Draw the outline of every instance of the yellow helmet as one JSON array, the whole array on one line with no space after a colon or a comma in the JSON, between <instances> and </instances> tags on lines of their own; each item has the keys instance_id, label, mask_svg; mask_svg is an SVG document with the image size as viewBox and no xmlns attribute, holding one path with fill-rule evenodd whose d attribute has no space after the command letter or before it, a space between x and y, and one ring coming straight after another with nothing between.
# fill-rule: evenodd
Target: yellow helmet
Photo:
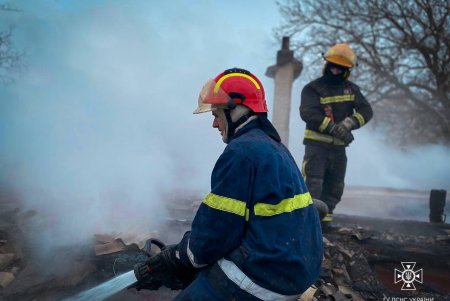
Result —
<instances>
[{"instance_id":1,"label":"yellow helmet","mask_svg":"<svg viewBox=\"0 0 450 301\"><path fill-rule=\"evenodd\" d=\"M357 61L356 55L353 51L347 44L343 43L339 44L337 44L333 46L327 51L323 57L327 61L334 64L350 68L355 66L356 64L356 59Z\"/></svg>"}]
</instances>

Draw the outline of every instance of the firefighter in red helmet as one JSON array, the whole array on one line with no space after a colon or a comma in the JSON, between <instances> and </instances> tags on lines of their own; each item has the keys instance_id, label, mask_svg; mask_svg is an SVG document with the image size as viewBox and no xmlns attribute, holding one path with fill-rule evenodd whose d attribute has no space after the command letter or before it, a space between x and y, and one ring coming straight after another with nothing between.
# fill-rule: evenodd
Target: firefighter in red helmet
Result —
<instances>
[{"instance_id":1,"label":"firefighter in red helmet","mask_svg":"<svg viewBox=\"0 0 450 301\"><path fill-rule=\"evenodd\" d=\"M251 120L255 119L258 113L264 121L266 130L277 139L279 138L275 130L267 119L267 107L264 89L258 78L246 70L234 68L227 70L219 75L215 78L206 82L200 93L198 101L198 106L194 113L195 114L213 111L213 114L223 114L223 120L226 124L221 131L223 141L227 143L229 139L242 124ZM222 119L216 119L214 127L221 126L217 122Z\"/></svg>"},{"instance_id":2,"label":"firefighter in red helmet","mask_svg":"<svg viewBox=\"0 0 450 301\"><path fill-rule=\"evenodd\" d=\"M191 231L186 233L180 243L160 253L161 260L148 266L149 271L168 266L168 274L180 279L193 279L185 274L196 274L194 281L185 281L185 289L173 300L297 300L299 295L315 282L319 274L323 253L322 239L318 214L296 163L268 119L264 88L258 78L247 70L234 68L225 71L206 83L200 93L196 113L212 111L214 118L213 127L219 129L223 140L227 145L216 163L211 176L211 190L204 198L193 221Z\"/></svg>"},{"instance_id":3,"label":"firefighter in red helmet","mask_svg":"<svg viewBox=\"0 0 450 301\"><path fill-rule=\"evenodd\" d=\"M372 117L372 108L356 84L348 80L352 69L356 64L356 56L352 49L346 44L335 44L324 55L325 63L321 77L307 84L303 89L301 95L300 116L306 124L304 139L305 151L302 171L308 188L313 198L322 200L328 207L328 215L322 219L322 227L326 231L332 220L334 209L341 199L343 193L347 159L345 148L354 140L352 131L364 126Z\"/></svg>"}]
</instances>

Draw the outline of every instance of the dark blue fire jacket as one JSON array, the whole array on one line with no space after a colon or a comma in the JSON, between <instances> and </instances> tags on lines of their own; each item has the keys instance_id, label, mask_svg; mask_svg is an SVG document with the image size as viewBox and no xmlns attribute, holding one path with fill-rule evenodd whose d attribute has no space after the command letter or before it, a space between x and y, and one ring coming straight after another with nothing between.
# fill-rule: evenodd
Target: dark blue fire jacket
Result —
<instances>
[{"instance_id":1,"label":"dark blue fire jacket","mask_svg":"<svg viewBox=\"0 0 450 301\"><path fill-rule=\"evenodd\" d=\"M373 114L371 106L361 92L358 86L352 82L348 80L335 85L327 83L326 78L323 76L306 85L303 89L301 95L300 115L306 125L304 140L304 145L314 145L325 146L329 148L341 148L347 146L344 141L330 135L327 131L328 126L331 121L338 123L342 121L347 117L351 117L354 121L357 129L363 126L372 118Z\"/></svg>"},{"instance_id":2,"label":"dark blue fire jacket","mask_svg":"<svg viewBox=\"0 0 450 301\"><path fill-rule=\"evenodd\" d=\"M231 262L252 281L261 287L279 294L292 295L304 292L318 277L323 256L322 236L317 211L312 204L312 200L296 163L290 153L284 145L272 139L260 128L258 119L246 125L233 136L214 167L211 180L211 191L204 199L193 221L191 232L184 237L181 243L180 256L181 260L198 268L221 261Z\"/></svg>"}]
</instances>

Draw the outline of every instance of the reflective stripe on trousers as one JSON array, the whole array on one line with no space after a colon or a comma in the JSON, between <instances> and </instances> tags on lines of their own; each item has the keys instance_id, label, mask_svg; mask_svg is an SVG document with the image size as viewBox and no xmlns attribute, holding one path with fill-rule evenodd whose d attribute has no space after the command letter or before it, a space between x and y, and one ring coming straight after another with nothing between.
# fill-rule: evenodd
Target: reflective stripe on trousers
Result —
<instances>
[{"instance_id":1,"label":"reflective stripe on trousers","mask_svg":"<svg viewBox=\"0 0 450 301\"><path fill-rule=\"evenodd\" d=\"M260 299L266 301L284 301L297 300L299 295L289 296L279 294L266 289L262 287L255 283L248 277L231 261L222 258L217 262L220 267L226 275L226 276L243 290Z\"/></svg>"}]
</instances>

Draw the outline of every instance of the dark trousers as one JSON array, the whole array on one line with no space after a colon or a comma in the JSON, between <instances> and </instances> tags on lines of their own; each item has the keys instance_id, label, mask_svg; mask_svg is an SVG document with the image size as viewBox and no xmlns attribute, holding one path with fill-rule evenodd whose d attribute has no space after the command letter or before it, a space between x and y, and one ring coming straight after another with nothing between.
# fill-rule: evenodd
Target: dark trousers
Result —
<instances>
[{"instance_id":1,"label":"dark trousers","mask_svg":"<svg viewBox=\"0 0 450 301\"><path fill-rule=\"evenodd\" d=\"M320 199L328 205L329 211L331 214L340 201L344 190L344 181L346 170L347 160L345 148L329 148L316 145L305 145L305 154L302 168L302 172L306 182L306 184L310 193L313 198Z\"/></svg>"}]
</instances>

